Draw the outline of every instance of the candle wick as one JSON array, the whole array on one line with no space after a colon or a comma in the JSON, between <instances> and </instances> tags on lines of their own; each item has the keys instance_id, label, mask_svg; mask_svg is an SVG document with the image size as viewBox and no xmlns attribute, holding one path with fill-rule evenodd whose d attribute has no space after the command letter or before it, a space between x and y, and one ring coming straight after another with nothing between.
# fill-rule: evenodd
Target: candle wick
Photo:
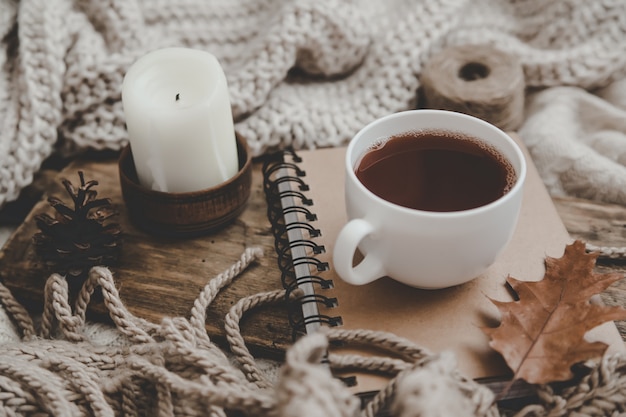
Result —
<instances>
[{"instance_id":1,"label":"candle wick","mask_svg":"<svg viewBox=\"0 0 626 417\"><path fill-rule=\"evenodd\" d=\"M180 100L180 93L177 93L175 98L177 102L178 101Z\"/></svg>"}]
</instances>

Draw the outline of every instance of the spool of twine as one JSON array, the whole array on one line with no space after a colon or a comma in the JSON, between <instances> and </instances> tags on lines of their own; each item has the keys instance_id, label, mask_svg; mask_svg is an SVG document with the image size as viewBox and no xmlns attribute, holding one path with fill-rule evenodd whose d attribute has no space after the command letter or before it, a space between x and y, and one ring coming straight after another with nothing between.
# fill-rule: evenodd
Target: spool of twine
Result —
<instances>
[{"instance_id":1,"label":"spool of twine","mask_svg":"<svg viewBox=\"0 0 626 417\"><path fill-rule=\"evenodd\" d=\"M525 85L524 74L519 60L513 56L487 45L462 45L448 48L436 55L427 63L421 78L425 104L426 108L456 111L474 116L489 122L504 130L510 131L518 129L523 122Z\"/></svg>"}]
</instances>

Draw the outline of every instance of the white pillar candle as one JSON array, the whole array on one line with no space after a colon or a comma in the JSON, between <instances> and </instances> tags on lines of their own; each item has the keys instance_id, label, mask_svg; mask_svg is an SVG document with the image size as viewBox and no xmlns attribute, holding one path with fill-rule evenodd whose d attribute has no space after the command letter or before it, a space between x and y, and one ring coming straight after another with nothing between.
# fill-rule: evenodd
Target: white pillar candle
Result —
<instances>
[{"instance_id":1,"label":"white pillar candle","mask_svg":"<svg viewBox=\"0 0 626 417\"><path fill-rule=\"evenodd\" d=\"M187 192L210 188L227 180L238 172L238 161L233 120L225 75L217 59L208 52L185 48L165 48L148 53L136 61L125 75L122 87L122 99L131 148L140 184L146 187L165 192Z\"/></svg>"}]
</instances>

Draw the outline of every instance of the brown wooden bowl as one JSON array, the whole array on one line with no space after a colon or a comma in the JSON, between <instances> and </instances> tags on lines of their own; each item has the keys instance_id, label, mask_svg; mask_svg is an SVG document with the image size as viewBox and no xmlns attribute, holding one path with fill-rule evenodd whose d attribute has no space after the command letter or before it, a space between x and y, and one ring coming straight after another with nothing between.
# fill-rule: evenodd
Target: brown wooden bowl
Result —
<instances>
[{"instance_id":1,"label":"brown wooden bowl","mask_svg":"<svg viewBox=\"0 0 626 417\"><path fill-rule=\"evenodd\" d=\"M252 168L251 156L245 139L237 135L239 170L235 176L217 186L193 192L175 193L156 191L140 185L130 147L126 146L122 151L119 160L119 174L122 194L131 220L137 227L151 234L174 237L191 237L211 233L223 227L236 218L243 210L251 192Z\"/></svg>"}]
</instances>

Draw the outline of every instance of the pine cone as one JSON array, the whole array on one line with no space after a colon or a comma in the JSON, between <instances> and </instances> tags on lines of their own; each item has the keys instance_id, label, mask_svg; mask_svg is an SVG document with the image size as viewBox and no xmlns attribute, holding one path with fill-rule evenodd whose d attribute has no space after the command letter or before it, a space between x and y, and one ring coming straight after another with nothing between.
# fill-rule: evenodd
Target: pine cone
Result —
<instances>
[{"instance_id":1,"label":"pine cone","mask_svg":"<svg viewBox=\"0 0 626 417\"><path fill-rule=\"evenodd\" d=\"M91 266L111 266L116 264L121 250L121 229L117 223L110 223L105 224L106 220L118 214L108 198L96 199L97 191L90 189L99 183L93 180L85 182L83 172L79 170L80 188L75 188L69 180L65 179L62 182L73 201L73 208L67 206L60 199L53 197L48 198L48 202L56 210L54 218L47 214L42 214L35 217L35 221L40 231L33 236L36 252L46 265L55 272L74 278L85 278Z\"/></svg>"}]
</instances>

